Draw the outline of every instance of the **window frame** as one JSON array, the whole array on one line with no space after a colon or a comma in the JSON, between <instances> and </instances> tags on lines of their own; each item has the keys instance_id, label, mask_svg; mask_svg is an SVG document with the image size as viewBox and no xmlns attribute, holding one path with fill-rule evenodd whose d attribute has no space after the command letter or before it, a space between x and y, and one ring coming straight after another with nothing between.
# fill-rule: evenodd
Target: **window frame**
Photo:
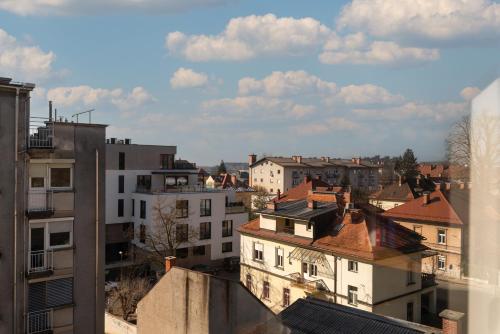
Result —
<instances>
[{"instance_id":1,"label":"window frame","mask_svg":"<svg viewBox=\"0 0 500 334\"><path fill-rule=\"evenodd\" d=\"M447 243L447 231L448 230L444 229L439 228L441 229L437 229L437 244L442 245L446 245ZM441 237L443 237L444 241L441 241ZM442 234L440 233L443 232Z\"/></svg>"},{"instance_id":2,"label":"window frame","mask_svg":"<svg viewBox=\"0 0 500 334\"><path fill-rule=\"evenodd\" d=\"M233 220L223 220L222 223L222 237L232 237L233 235Z\"/></svg>"},{"instance_id":3,"label":"window frame","mask_svg":"<svg viewBox=\"0 0 500 334\"><path fill-rule=\"evenodd\" d=\"M147 208L146 201L144 200L140 200L140 219L146 219L147 215Z\"/></svg>"},{"instance_id":4,"label":"window frame","mask_svg":"<svg viewBox=\"0 0 500 334\"><path fill-rule=\"evenodd\" d=\"M183 224L176 224L175 229L175 235L176 241L180 243L187 242L189 241L189 224L185 223L181 223ZM182 228L183 231L181 232L186 232L181 234L177 233L177 232L179 228Z\"/></svg>"},{"instance_id":5,"label":"window frame","mask_svg":"<svg viewBox=\"0 0 500 334\"><path fill-rule=\"evenodd\" d=\"M125 170L126 168L126 159L125 152L117 152L119 153L118 160L118 170Z\"/></svg>"},{"instance_id":6,"label":"window frame","mask_svg":"<svg viewBox=\"0 0 500 334\"><path fill-rule=\"evenodd\" d=\"M211 238L211 222L200 222L199 229L199 240L210 240ZM208 230L208 234L207 231L207 229ZM203 225L203 229L202 227ZM207 228L208 225L208 229Z\"/></svg>"},{"instance_id":7,"label":"window frame","mask_svg":"<svg viewBox=\"0 0 500 334\"><path fill-rule=\"evenodd\" d=\"M263 281L263 287L262 298L268 300L270 299L270 285L269 281Z\"/></svg>"},{"instance_id":8,"label":"window frame","mask_svg":"<svg viewBox=\"0 0 500 334\"><path fill-rule=\"evenodd\" d=\"M290 302L291 292L289 288L283 288L283 302L282 306L284 307L288 307L290 304Z\"/></svg>"},{"instance_id":9,"label":"window frame","mask_svg":"<svg viewBox=\"0 0 500 334\"><path fill-rule=\"evenodd\" d=\"M125 191L125 176L123 175L118 175L118 193L123 194Z\"/></svg>"},{"instance_id":10,"label":"window frame","mask_svg":"<svg viewBox=\"0 0 500 334\"><path fill-rule=\"evenodd\" d=\"M350 260L348 260L348 271L351 272L358 273L359 268L359 264L358 261Z\"/></svg>"},{"instance_id":11,"label":"window frame","mask_svg":"<svg viewBox=\"0 0 500 334\"><path fill-rule=\"evenodd\" d=\"M358 304L358 288L354 286L348 285L348 290L347 288L348 294L348 304L350 305L357 306Z\"/></svg>"},{"instance_id":12,"label":"window frame","mask_svg":"<svg viewBox=\"0 0 500 334\"><path fill-rule=\"evenodd\" d=\"M264 244L259 242L254 242L253 245L253 255L252 257L254 261L260 262L264 262L264 256L263 258L264 250ZM257 246L261 246L262 250L259 250L258 251ZM258 256L259 254L260 256L260 257Z\"/></svg>"},{"instance_id":13,"label":"window frame","mask_svg":"<svg viewBox=\"0 0 500 334\"><path fill-rule=\"evenodd\" d=\"M222 245L222 253L229 253L233 251L233 246L232 248L233 244L232 241L228 241L230 242L223 242ZM229 249L225 249L225 245L227 247L229 244L230 245Z\"/></svg>"},{"instance_id":14,"label":"window frame","mask_svg":"<svg viewBox=\"0 0 500 334\"><path fill-rule=\"evenodd\" d=\"M49 166L48 169L48 177L49 175L48 185L50 190L69 190L73 189L73 166ZM61 187L52 186L52 169L69 169L70 171L70 185Z\"/></svg>"},{"instance_id":15,"label":"window frame","mask_svg":"<svg viewBox=\"0 0 500 334\"><path fill-rule=\"evenodd\" d=\"M277 247L276 250L276 258L275 267L280 269L284 269L284 249L280 247ZM279 253L281 252L282 254ZM281 257L281 261L280 259Z\"/></svg>"},{"instance_id":16,"label":"window frame","mask_svg":"<svg viewBox=\"0 0 500 334\"><path fill-rule=\"evenodd\" d=\"M201 199L200 202L200 217L207 217L212 216L212 200L210 199ZM208 203L209 205L207 206L206 204Z\"/></svg>"},{"instance_id":17,"label":"window frame","mask_svg":"<svg viewBox=\"0 0 500 334\"><path fill-rule=\"evenodd\" d=\"M189 200L181 199L177 200L176 201L176 218L188 218L189 216ZM182 208L179 204L182 203L186 203L185 208L183 204Z\"/></svg>"},{"instance_id":18,"label":"window frame","mask_svg":"<svg viewBox=\"0 0 500 334\"><path fill-rule=\"evenodd\" d=\"M31 229L42 228L44 229L44 251L62 249L69 248L73 247L74 239L73 241L74 225L74 218L62 218L55 220L47 221L43 221L33 222L29 224L28 249L31 253ZM66 222L70 223L70 227L69 231L57 232L53 233L64 233L69 232L69 243L62 245L56 245L52 246L50 238L51 234L51 225L56 225L59 223L64 223Z\"/></svg>"},{"instance_id":19,"label":"window frame","mask_svg":"<svg viewBox=\"0 0 500 334\"><path fill-rule=\"evenodd\" d=\"M437 269L442 271L446 271L446 260L447 260L445 255L438 255L437 258ZM442 265L444 266L440 267L440 263L444 264ZM443 261L440 261L441 260Z\"/></svg>"}]
</instances>

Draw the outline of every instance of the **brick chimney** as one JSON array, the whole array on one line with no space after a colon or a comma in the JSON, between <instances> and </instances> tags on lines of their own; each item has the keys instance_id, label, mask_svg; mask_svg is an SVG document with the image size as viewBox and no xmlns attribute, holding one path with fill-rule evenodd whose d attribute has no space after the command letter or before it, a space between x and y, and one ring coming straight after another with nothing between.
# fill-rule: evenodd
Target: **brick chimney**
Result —
<instances>
[{"instance_id":1,"label":"brick chimney","mask_svg":"<svg viewBox=\"0 0 500 334\"><path fill-rule=\"evenodd\" d=\"M304 183L306 183L310 181L311 181L311 179L309 175L305 175L304 178Z\"/></svg>"},{"instance_id":2,"label":"brick chimney","mask_svg":"<svg viewBox=\"0 0 500 334\"><path fill-rule=\"evenodd\" d=\"M296 162L300 164L302 163L302 156L296 156L296 160L297 158Z\"/></svg>"},{"instance_id":3,"label":"brick chimney","mask_svg":"<svg viewBox=\"0 0 500 334\"><path fill-rule=\"evenodd\" d=\"M170 271L172 267L174 267L176 264L176 257L174 256L167 256L169 257L165 257L165 271L166 273Z\"/></svg>"},{"instance_id":4,"label":"brick chimney","mask_svg":"<svg viewBox=\"0 0 500 334\"><path fill-rule=\"evenodd\" d=\"M422 196L424 206L425 205L427 205L429 203L430 199L430 193L428 192L424 192Z\"/></svg>"},{"instance_id":5,"label":"brick chimney","mask_svg":"<svg viewBox=\"0 0 500 334\"><path fill-rule=\"evenodd\" d=\"M445 188L446 190L450 190L451 188L451 183L449 182L445 182Z\"/></svg>"},{"instance_id":6,"label":"brick chimney","mask_svg":"<svg viewBox=\"0 0 500 334\"><path fill-rule=\"evenodd\" d=\"M360 165L361 160L360 157L354 157L350 160L357 165Z\"/></svg>"},{"instance_id":7,"label":"brick chimney","mask_svg":"<svg viewBox=\"0 0 500 334\"><path fill-rule=\"evenodd\" d=\"M277 190L277 199L279 200L281 197L281 192L279 188Z\"/></svg>"},{"instance_id":8,"label":"brick chimney","mask_svg":"<svg viewBox=\"0 0 500 334\"><path fill-rule=\"evenodd\" d=\"M313 200L308 200L307 205L308 208L311 209L317 209L317 201Z\"/></svg>"},{"instance_id":9,"label":"brick chimney","mask_svg":"<svg viewBox=\"0 0 500 334\"><path fill-rule=\"evenodd\" d=\"M463 334L463 318L465 314L463 313L447 309L438 314L442 319L442 324L443 334Z\"/></svg>"},{"instance_id":10,"label":"brick chimney","mask_svg":"<svg viewBox=\"0 0 500 334\"><path fill-rule=\"evenodd\" d=\"M254 154L250 154L248 157L248 161L249 165L253 165L256 161L257 160L257 156Z\"/></svg>"}]
</instances>

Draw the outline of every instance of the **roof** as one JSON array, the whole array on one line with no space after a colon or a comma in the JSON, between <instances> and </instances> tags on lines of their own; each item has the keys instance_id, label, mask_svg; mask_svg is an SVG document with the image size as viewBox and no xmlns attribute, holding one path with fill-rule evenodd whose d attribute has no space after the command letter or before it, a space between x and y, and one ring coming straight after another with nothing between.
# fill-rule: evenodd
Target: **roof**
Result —
<instances>
[{"instance_id":1,"label":"roof","mask_svg":"<svg viewBox=\"0 0 500 334\"><path fill-rule=\"evenodd\" d=\"M350 159L337 159L325 157L321 158L301 158L301 162L299 164L298 160L293 157L263 157L248 167L252 167L263 161L269 161L277 164L284 167L296 167L319 168L341 166L349 168L374 168L379 166L367 161L362 161L358 164Z\"/></svg>"},{"instance_id":2,"label":"roof","mask_svg":"<svg viewBox=\"0 0 500 334\"><path fill-rule=\"evenodd\" d=\"M335 304L309 297L304 299L299 299L279 314L279 316L285 325L291 329L291 334L339 334L343 333L356 334L376 334L380 333L403 334L441 333L440 330L422 325L394 319L369 312L338 304Z\"/></svg>"},{"instance_id":3,"label":"roof","mask_svg":"<svg viewBox=\"0 0 500 334\"><path fill-rule=\"evenodd\" d=\"M401 184L397 183L393 183L374 193L369 196L370 199L392 201L397 201L406 202L412 199L414 199L422 195L423 191L433 191L435 187L434 183L431 180L423 179L410 179L405 182Z\"/></svg>"},{"instance_id":4,"label":"roof","mask_svg":"<svg viewBox=\"0 0 500 334\"><path fill-rule=\"evenodd\" d=\"M335 191L335 190L339 191L343 189L340 187L333 187L329 184L319 179L308 179L307 181L305 180L300 184L283 194L279 198L275 198L275 202L284 202L294 200L303 199L307 197L310 191L320 190L323 191Z\"/></svg>"},{"instance_id":5,"label":"roof","mask_svg":"<svg viewBox=\"0 0 500 334\"><path fill-rule=\"evenodd\" d=\"M306 220L308 221L318 216L328 213L335 213L338 208L336 203L328 202L317 202L317 208L315 209L308 207L308 201L305 199L301 200L292 201L284 202L280 202L276 203L276 210L270 209L268 208L261 211L262 214L274 216L287 217L299 220Z\"/></svg>"},{"instance_id":6,"label":"roof","mask_svg":"<svg viewBox=\"0 0 500 334\"><path fill-rule=\"evenodd\" d=\"M468 194L468 190L463 190L456 189L449 191L437 190L429 194L429 200L427 205L423 197L415 199L384 212L382 215L387 217L405 219L434 222L457 225L461 225L468 222Z\"/></svg>"}]
</instances>

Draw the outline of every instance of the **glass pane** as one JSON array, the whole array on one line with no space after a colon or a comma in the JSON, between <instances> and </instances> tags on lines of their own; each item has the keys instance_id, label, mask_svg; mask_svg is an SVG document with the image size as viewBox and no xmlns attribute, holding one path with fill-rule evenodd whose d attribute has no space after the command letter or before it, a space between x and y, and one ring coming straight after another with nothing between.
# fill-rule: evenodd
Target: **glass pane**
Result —
<instances>
[{"instance_id":1,"label":"glass pane","mask_svg":"<svg viewBox=\"0 0 500 334\"><path fill-rule=\"evenodd\" d=\"M70 232L58 232L56 233L51 233L50 236L50 245L51 247L58 246L63 246L70 245Z\"/></svg>"},{"instance_id":2,"label":"glass pane","mask_svg":"<svg viewBox=\"0 0 500 334\"><path fill-rule=\"evenodd\" d=\"M44 228L32 228L31 231L31 251L36 251L43 250L45 249L44 244L45 235Z\"/></svg>"},{"instance_id":3,"label":"glass pane","mask_svg":"<svg viewBox=\"0 0 500 334\"><path fill-rule=\"evenodd\" d=\"M70 187L71 185L71 169L69 168L51 168L51 187Z\"/></svg>"},{"instance_id":4,"label":"glass pane","mask_svg":"<svg viewBox=\"0 0 500 334\"><path fill-rule=\"evenodd\" d=\"M42 177L32 177L31 180L31 188L43 188L45 186L44 183L44 178Z\"/></svg>"}]
</instances>

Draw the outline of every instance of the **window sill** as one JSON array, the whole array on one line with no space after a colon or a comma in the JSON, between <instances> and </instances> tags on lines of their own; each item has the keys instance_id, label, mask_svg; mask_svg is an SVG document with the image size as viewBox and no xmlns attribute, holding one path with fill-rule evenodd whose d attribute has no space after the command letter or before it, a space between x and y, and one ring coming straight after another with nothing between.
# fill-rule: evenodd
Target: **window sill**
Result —
<instances>
[{"instance_id":1,"label":"window sill","mask_svg":"<svg viewBox=\"0 0 500 334\"><path fill-rule=\"evenodd\" d=\"M256 258L252 259L253 261L259 263L263 264L264 262L264 260L254 259Z\"/></svg>"}]
</instances>

